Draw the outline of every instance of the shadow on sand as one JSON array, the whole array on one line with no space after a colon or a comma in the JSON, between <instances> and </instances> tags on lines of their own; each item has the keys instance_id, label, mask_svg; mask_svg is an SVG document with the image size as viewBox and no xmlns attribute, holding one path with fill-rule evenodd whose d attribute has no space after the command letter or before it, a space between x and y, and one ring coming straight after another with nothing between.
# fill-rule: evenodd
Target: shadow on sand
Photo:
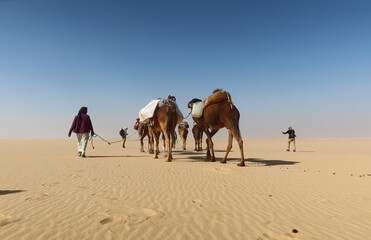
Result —
<instances>
[{"instance_id":1,"label":"shadow on sand","mask_svg":"<svg viewBox=\"0 0 371 240\"><path fill-rule=\"evenodd\" d=\"M257 158L247 158L246 161L248 162L257 163L261 164L265 166L269 166L286 165L293 165L298 163L300 162L295 161L277 160L268 160Z\"/></svg>"},{"instance_id":2,"label":"shadow on sand","mask_svg":"<svg viewBox=\"0 0 371 240\"><path fill-rule=\"evenodd\" d=\"M246 164L250 163L254 163L258 164L262 166L272 166L289 165L293 165L298 163L300 163L296 161L278 160L273 160L267 159L269 160L257 158L247 158L246 160L245 158ZM192 162L205 162L209 161L206 158L205 154L195 153L189 152L191 153L184 153L181 155L188 155L188 159ZM241 158L227 158L227 162L239 162ZM224 157L216 157L216 162L220 162L223 158Z\"/></svg>"},{"instance_id":3,"label":"shadow on sand","mask_svg":"<svg viewBox=\"0 0 371 240\"><path fill-rule=\"evenodd\" d=\"M119 156L115 155L117 156L103 155L97 155L93 156L87 156L84 158L133 158L142 157L140 156L127 156L129 155L123 156L124 155Z\"/></svg>"},{"instance_id":4,"label":"shadow on sand","mask_svg":"<svg viewBox=\"0 0 371 240\"><path fill-rule=\"evenodd\" d=\"M4 195L16 193L25 192L25 190L0 190L0 195Z\"/></svg>"},{"instance_id":5,"label":"shadow on sand","mask_svg":"<svg viewBox=\"0 0 371 240\"><path fill-rule=\"evenodd\" d=\"M206 158L206 152L200 152L192 151L194 152L188 151L180 151L182 152L177 152L176 151L177 155L192 156L205 156Z\"/></svg>"}]
</instances>

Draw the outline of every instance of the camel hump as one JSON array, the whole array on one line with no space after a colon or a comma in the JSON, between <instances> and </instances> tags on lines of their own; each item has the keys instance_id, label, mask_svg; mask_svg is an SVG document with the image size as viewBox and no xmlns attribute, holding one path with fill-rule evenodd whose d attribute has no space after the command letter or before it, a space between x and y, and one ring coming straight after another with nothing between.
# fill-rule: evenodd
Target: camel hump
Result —
<instances>
[{"instance_id":1,"label":"camel hump","mask_svg":"<svg viewBox=\"0 0 371 240\"><path fill-rule=\"evenodd\" d=\"M204 107L220 102L224 100L229 100L227 101L232 102L231 95L227 92L223 90L217 90L211 95L206 98L205 101Z\"/></svg>"}]
</instances>

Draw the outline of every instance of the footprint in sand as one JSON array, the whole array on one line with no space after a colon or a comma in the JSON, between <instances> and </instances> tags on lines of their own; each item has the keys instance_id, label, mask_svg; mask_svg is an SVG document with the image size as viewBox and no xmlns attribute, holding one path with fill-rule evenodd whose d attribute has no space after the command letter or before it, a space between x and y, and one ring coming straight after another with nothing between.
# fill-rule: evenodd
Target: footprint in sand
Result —
<instances>
[{"instance_id":1,"label":"footprint in sand","mask_svg":"<svg viewBox=\"0 0 371 240\"><path fill-rule=\"evenodd\" d=\"M140 209L136 208L138 209L134 209L127 214L126 216L127 222L128 220L128 225L133 226L141 224L153 218L157 218L165 216L165 214L161 213L149 208L144 208Z\"/></svg>"},{"instance_id":2,"label":"footprint in sand","mask_svg":"<svg viewBox=\"0 0 371 240\"><path fill-rule=\"evenodd\" d=\"M152 209L147 208L143 208L143 211L145 215L149 217L153 217L153 216L157 215L157 212Z\"/></svg>"},{"instance_id":3,"label":"footprint in sand","mask_svg":"<svg viewBox=\"0 0 371 240\"><path fill-rule=\"evenodd\" d=\"M61 184L58 182L53 182L55 183L51 183L49 184L45 183L40 186L44 186L42 187L46 186L51 187Z\"/></svg>"},{"instance_id":4,"label":"footprint in sand","mask_svg":"<svg viewBox=\"0 0 371 240\"><path fill-rule=\"evenodd\" d=\"M109 217L108 218L104 218L104 219L100 221L100 224L104 225L108 223L113 222L113 218Z\"/></svg>"},{"instance_id":5,"label":"footprint in sand","mask_svg":"<svg viewBox=\"0 0 371 240\"><path fill-rule=\"evenodd\" d=\"M164 216L164 214L159 213L154 210L149 208L144 208L140 209L136 208L138 209L132 209L110 210L106 213L103 215L106 215L103 219L99 220L99 221L101 225L105 225L109 224L110 226L118 224L123 224L128 225L127 227L136 225L141 224L145 222L151 218L156 216L159 217ZM102 217L101 213L99 215Z\"/></svg>"},{"instance_id":6,"label":"footprint in sand","mask_svg":"<svg viewBox=\"0 0 371 240\"><path fill-rule=\"evenodd\" d=\"M122 218L117 216L112 216L110 217L105 218L100 221L100 224L103 225L114 222L117 223L124 223L127 221Z\"/></svg>"},{"instance_id":7,"label":"footprint in sand","mask_svg":"<svg viewBox=\"0 0 371 240\"><path fill-rule=\"evenodd\" d=\"M270 232L265 232L267 233L263 233L262 236L261 236L256 239L261 240L265 239L280 240L289 240L296 239L291 233L281 234ZM298 233L296 232L292 231L294 232L292 233ZM294 229L294 230L298 231L295 229Z\"/></svg>"},{"instance_id":8,"label":"footprint in sand","mask_svg":"<svg viewBox=\"0 0 371 240\"><path fill-rule=\"evenodd\" d=\"M209 201L200 199L193 199L192 202L193 203L199 206L200 207L209 206L211 203Z\"/></svg>"},{"instance_id":9,"label":"footprint in sand","mask_svg":"<svg viewBox=\"0 0 371 240\"><path fill-rule=\"evenodd\" d=\"M42 194L39 194L26 198L25 201L36 201L46 199L48 196L48 194L44 194L46 193Z\"/></svg>"},{"instance_id":10,"label":"footprint in sand","mask_svg":"<svg viewBox=\"0 0 371 240\"><path fill-rule=\"evenodd\" d=\"M17 222L21 220L20 218L12 218L12 217L0 214L0 227L13 223Z\"/></svg>"}]
</instances>

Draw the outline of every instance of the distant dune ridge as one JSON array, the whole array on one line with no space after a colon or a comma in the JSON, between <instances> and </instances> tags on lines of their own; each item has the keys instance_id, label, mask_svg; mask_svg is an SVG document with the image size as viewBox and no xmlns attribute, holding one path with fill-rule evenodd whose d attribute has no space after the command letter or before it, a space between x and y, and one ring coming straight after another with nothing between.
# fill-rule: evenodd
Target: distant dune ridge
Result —
<instances>
[{"instance_id":1,"label":"distant dune ridge","mask_svg":"<svg viewBox=\"0 0 371 240\"><path fill-rule=\"evenodd\" d=\"M240 153L235 142L226 164L218 163L224 156L227 140L215 139L217 162L206 162L205 152L193 152L193 139L188 140L186 152L182 150L180 141L176 145L173 162L165 162L165 158L153 159L151 154L139 152L139 141L132 139L126 140L126 149L120 143L108 145L105 141L94 140L94 150L89 143L86 158L79 158L76 153L75 140L0 140L0 239L176 239L371 239L371 139L297 139L297 153L286 152L286 137L281 139L243 139L247 167L236 167Z\"/></svg>"}]
</instances>

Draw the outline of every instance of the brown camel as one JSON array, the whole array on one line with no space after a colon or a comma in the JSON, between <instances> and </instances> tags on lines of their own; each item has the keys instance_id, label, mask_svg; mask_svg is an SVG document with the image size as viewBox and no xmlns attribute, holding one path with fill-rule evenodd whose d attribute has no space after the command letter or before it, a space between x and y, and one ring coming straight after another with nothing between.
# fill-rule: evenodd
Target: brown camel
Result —
<instances>
[{"instance_id":1,"label":"brown camel","mask_svg":"<svg viewBox=\"0 0 371 240\"><path fill-rule=\"evenodd\" d=\"M214 145L212 140L212 136L220 129L225 127L228 131L228 143L225 156L221 161L221 163L225 163L228 155L232 147L233 136L235 138L238 144L240 149L241 159L237 166L245 166L244 154L243 147L243 142L240 131L239 126L239 122L240 114L238 110L232 102L231 97L229 93L220 89L216 89L205 101L202 116L198 118L194 117L194 121L201 127L207 136L207 145L208 143L207 155L210 161L215 161ZM193 99L188 103L188 107L192 108L194 103L201 101L200 99Z\"/></svg>"},{"instance_id":2,"label":"brown camel","mask_svg":"<svg viewBox=\"0 0 371 240\"><path fill-rule=\"evenodd\" d=\"M148 139L148 153L153 154L154 152L154 148L153 137L152 132L149 131L148 124L144 122L137 122L135 127L133 128L138 130L138 132L140 139L140 152L145 152L144 149L144 139L147 135Z\"/></svg>"},{"instance_id":3,"label":"brown camel","mask_svg":"<svg viewBox=\"0 0 371 240\"><path fill-rule=\"evenodd\" d=\"M188 134L189 130L188 132L189 125L186 121L182 121L178 126L178 132L180 137L182 141L182 149L185 150L186 150L186 142Z\"/></svg>"},{"instance_id":4,"label":"brown camel","mask_svg":"<svg viewBox=\"0 0 371 240\"><path fill-rule=\"evenodd\" d=\"M155 110L154 115L149 125L149 132L152 132L154 141L155 150L154 154L154 158L158 158L159 150L159 144L160 134L163 133L165 140L167 155L167 162L171 162L173 158L172 155L173 143L175 130L177 123L178 116L177 111L177 107L176 103L168 99L167 99Z\"/></svg>"},{"instance_id":5,"label":"brown camel","mask_svg":"<svg viewBox=\"0 0 371 240\"><path fill-rule=\"evenodd\" d=\"M192 131L195 142L195 146L194 151L202 151L202 144L203 132L202 128L201 128L196 124L198 123L194 123L193 128L192 126Z\"/></svg>"}]
</instances>

